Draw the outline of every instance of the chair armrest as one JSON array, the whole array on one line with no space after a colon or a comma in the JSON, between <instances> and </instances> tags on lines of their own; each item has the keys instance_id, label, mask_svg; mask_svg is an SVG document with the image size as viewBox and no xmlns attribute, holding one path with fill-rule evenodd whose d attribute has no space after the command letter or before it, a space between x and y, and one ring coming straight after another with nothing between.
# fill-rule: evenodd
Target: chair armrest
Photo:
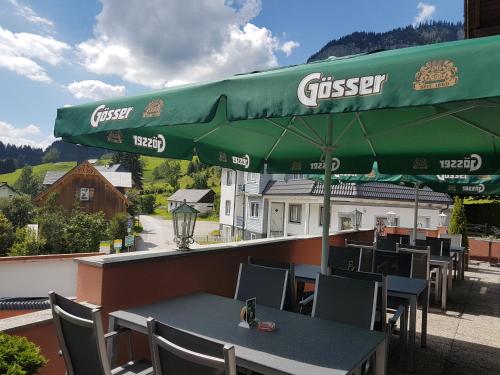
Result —
<instances>
[{"instance_id":1,"label":"chair armrest","mask_svg":"<svg viewBox=\"0 0 500 375\"><path fill-rule=\"evenodd\" d=\"M104 339L107 340L111 338L113 338L118 335L124 333L130 332L130 330L126 328L120 328L119 330L111 331L105 334L104 335Z\"/></svg>"},{"instance_id":2,"label":"chair armrest","mask_svg":"<svg viewBox=\"0 0 500 375\"><path fill-rule=\"evenodd\" d=\"M313 302L314 298L314 294L311 294L311 295L300 301L299 302L299 306L303 306Z\"/></svg>"},{"instance_id":3,"label":"chair armrest","mask_svg":"<svg viewBox=\"0 0 500 375\"><path fill-rule=\"evenodd\" d=\"M388 321L388 325L390 326L394 326L403 314L405 311L405 306L403 305L399 305L399 306L392 316Z\"/></svg>"}]
</instances>

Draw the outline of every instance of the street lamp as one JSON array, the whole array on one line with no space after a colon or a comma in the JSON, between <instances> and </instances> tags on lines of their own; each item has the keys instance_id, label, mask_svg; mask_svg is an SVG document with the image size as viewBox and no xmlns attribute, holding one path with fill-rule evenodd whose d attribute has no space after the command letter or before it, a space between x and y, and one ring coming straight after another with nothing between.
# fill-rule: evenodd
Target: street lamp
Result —
<instances>
[{"instance_id":1,"label":"street lamp","mask_svg":"<svg viewBox=\"0 0 500 375\"><path fill-rule=\"evenodd\" d=\"M443 227L444 226L445 226L446 219L447 215L443 212L442 211L439 215L439 226Z\"/></svg>"},{"instance_id":2,"label":"street lamp","mask_svg":"<svg viewBox=\"0 0 500 375\"><path fill-rule=\"evenodd\" d=\"M183 203L172 211L173 219L174 232L175 240L180 250L188 250L190 244L194 243L193 237L194 231L197 215L200 212L187 204L185 199Z\"/></svg>"},{"instance_id":3,"label":"street lamp","mask_svg":"<svg viewBox=\"0 0 500 375\"><path fill-rule=\"evenodd\" d=\"M354 228L358 231L361 224L362 214L364 214L360 211L356 209L353 212L353 220Z\"/></svg>"},{"instance_id":4,"label":"street lamp","mask_svg":"<svg viewBox=\"0 0 500 375\"><path fill-rule=\"evenodd\" d=\"M395 223L396 213L392 211L390 211L386 213L388 220L389 226L395 226Z\"/></svg>"}]
</instances>

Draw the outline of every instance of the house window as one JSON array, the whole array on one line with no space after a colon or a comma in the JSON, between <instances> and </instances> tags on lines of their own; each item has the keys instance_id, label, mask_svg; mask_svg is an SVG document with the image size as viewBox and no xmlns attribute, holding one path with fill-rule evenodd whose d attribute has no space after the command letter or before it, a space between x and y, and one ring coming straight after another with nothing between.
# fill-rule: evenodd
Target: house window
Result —
<instances>
[{"instance_id":1,"label":"house window","mask_svg":"<svg viewBox=\"0 0 500 375\"><path fill-rule=\"evenodd\" d=\"M250 233L250 239L253 240L257 239L257 235L254 233Z\"/></svg>"},{"instance_id":2,"label":"house window","mask_svg":"<svg viewBox=\"0 0 500 375\"><path fill-rule=\"evenodd\" d=\"M228 170L227 169L226 176L226 185L232 185L232 171Z\"/></svg>"},{"instance_id":3,"label":"house window","mask_svg":"<svg viewBox=\"0 0 500 375\"><path fill-rule=\"evenodd\" d=\"M353 229L353 219L351 214L339 214L339 230L344 230Z\"/></svg>"},{"instance_id":4,"label":"house window","mask_svg":"<svg viewBox=\"0 0 500 375\"><path fill-rule=\"evenodd\" d=\"M294 180L300 180L304 179L304 175L302 174L293 174L291 179Z\"/></svg>"},{"instance_id":5,"label":"house window","mask_svg":"<svg viewBox=\"0 0 500 375\"><path fill-rule=\"evenodd\" d=\"M250 217L253 218L258 218L259 216L259 204L255 202L251 202L250 205Z\"/></svg>"},{"instance_id":6,"label":"house window","mask_svg":"<svg viewBox=\"0 0 500 375\"><path fill-rule=\"evenodd\" d=\"M289 207L289 222L294 223L301 223L301 211L302 205L295 204L291 204Z\"/></svg>"},{"instance_id":7,"label":"house window","mask_svg":"<svg viewBox=\"0 0 500 375\"><path fill-rule=\"evenodd\" d=\"M86 188L82 187L82 188L76 190L75 195L76 195L76 199L83 202L92 200L94 195L94 189L92 188Z\"/></svg>"},{"instance_id":8,"label":"house window","mask_svg":"<svg viewBox=\"0 0 500 375\"><path fill-rule=\"evenodd\" d=\"M250 182L256 182L257 180L257 175L259 174L255 173L250 173L250 171L247 175L247 181Z\"/></svg>"},{"instance_id":9,"label":"house window","mask_svg":"<svg viewBox=\"0 0 500 375\"><path fill-rule=\"evenodd\" d=\"M419 216L417 222L418 223L417 226L421 228L430 228L430 217L425 217Z\"/></svg>"},{"instance_id":10,"label":"house window","mask_svg":"<svg viewBox=\"0 0 500 375\"><path fill-rule=\"evenodd\" d=\"M225 215L228 216L231 214L231 202L230 200L226 200L225 203Z\"/></svg>"}]
</instances>

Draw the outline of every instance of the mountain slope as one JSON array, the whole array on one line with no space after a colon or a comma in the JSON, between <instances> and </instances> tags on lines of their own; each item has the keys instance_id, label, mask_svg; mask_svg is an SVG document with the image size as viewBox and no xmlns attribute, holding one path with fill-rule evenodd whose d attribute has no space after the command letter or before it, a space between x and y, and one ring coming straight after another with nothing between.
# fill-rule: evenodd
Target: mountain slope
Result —
<instances>
[{"instance_id":1,"label":"mountain slope","mask_svg":"<svg viewBox=\"0 0 500 375\"><path fill-rule=\"evenodd\" d=\"M331 56L340 57L379 50L400 48L463 39L463 23L452 23L440 21L422 24L416 27L408 26L401 28L397 28L383 33L365 32L356 32L331 41L308 59L308 62L325 59Z\"/></svg>"}]
</instances>

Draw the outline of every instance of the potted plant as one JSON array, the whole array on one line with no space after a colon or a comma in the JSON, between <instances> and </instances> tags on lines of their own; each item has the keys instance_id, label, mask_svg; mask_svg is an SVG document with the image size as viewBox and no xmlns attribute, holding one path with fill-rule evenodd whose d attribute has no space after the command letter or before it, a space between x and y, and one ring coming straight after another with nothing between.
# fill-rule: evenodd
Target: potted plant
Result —
<instances>
[{"instance_id":1,"label":"potted plant","mask_svg":"<svg viewBox=\"0 0 500 375\"><path fill-rule=\"evenodd\" d=\"M45 365L47 361L40 353L40 349L33 343L24 337L18 336L13 336L0 332L0 374L17 375L31 375L36 374L39 369Z\"/></svg>"}]
</instances>

